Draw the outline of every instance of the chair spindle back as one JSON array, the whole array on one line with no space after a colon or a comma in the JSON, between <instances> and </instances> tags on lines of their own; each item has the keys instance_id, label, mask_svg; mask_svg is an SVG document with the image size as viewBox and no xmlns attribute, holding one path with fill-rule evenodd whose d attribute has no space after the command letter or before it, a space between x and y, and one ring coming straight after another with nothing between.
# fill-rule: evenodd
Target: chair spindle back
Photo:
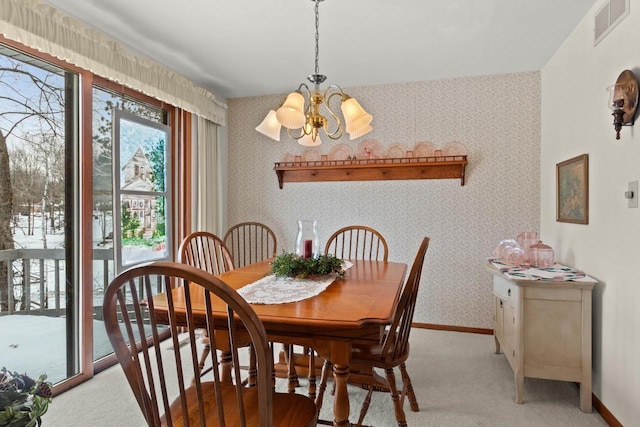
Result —
<instances>
[{"instance_id":1,"label":"chair spindle back","mask_svg":"<svg viewBox=\"0 0 640 427\"><path fill-rule=\"evenodd\" d=\"M183 239L178 251L178 261L201 269L215 275L219 275L235 268L230 253L222 240L214 234L203 231L199 231L190 234Z\"/></svg>"},{"instance_id":2,"label":"chair spindle back","mask_svg":"<svg viewBox=\"0 0 640 427\"><path fill-rule=\"evenodd\" d=\"M381 353L383 359L389 357L394 359L407 352L408 348L409 336L419 288L424 260L430 239L426 236L422 242L416 255L407 280L403 288L401 296L392 322L385 336Z\"/></svg>"},{"instance_id":3,"label":"chair spindle back","mask_svg":"<svg viewBox=\"0 0 640 427\"><path fill-rule=\"evenodd\" d=\"M149 426L167 425L172 426L245 425L252 423L266 427L272 426L272 414L273 396L271 387L272 359L263 325L249 304L220 279L198 268L179 263L159 261L132 268L117 276L110 284L105 295L103 311L107 334L142 412ZM229 346L236 379L240 377L236 336L239 330L248 332L257 358L257 387L250 390L242 386L241 382L225 383L220 381L216 351L211 351L211 362L214 366L210 378L200 377L194 331L198 328L205 328L212 341L211 345L216 348L214 326L227 328L229 339L224 345ZM152 283L160 282L166 299L166 311L155 309ZM182 348L179 336L185 324L190 338L188 348ZM212 303L223 300L226 311L213 312ZM257 393L257 397L248 404L242 397L249 393ZM160 342L167 334L170 338L169 346ZM178 311L174 304L179 301L185 307ZM207 315L201 316L203 308Z\"/></svg>"},{"instance_id":4,"label":"chair spindle back","mask_svg":"<svg viewBox=\"0 0 640 427\"><path fill-rule=\"evenodd\" d=\"M275 233L266 225L256 222L244 222L235 225L228 230L224 237L224 242L230 253L233 263L236 268L255 263L276 256L277 244Z\"/></svg>"},{"instance_id":5,"label":"chair spindle back","mask_svg":"<svg viewBox=\"0 0 640 427\"><path fill-rule=\"evenodd\" d=\"M388 255L388 247L385 239L378 231L370 227L356 225L342 228L335 232L328 240L325 246L325 254L331 254L339 258L344 259L377 260L387 261Z\"/></svg>"}]
</instances>

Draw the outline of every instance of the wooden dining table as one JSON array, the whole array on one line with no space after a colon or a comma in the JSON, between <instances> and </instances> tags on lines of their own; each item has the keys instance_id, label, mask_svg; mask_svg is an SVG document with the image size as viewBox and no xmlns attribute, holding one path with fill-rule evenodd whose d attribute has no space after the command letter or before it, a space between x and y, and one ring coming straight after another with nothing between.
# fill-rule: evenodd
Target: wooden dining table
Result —
<instances>
[{"instance_id":1,"label":"wooden dining table","mask_svg":"<svg viewBox=\"0 0 640 427\"><path fill-rule=\"evenodd\" d=\"M369 344L379 342L386 326L391 323L396 305L399 299L407 269L407 264L393 262L352 260L353 265L348 271L346 278L336 278L326 289L316 296L297 302L278 304L251 304L264 326L269 341L312 348L322 357L333 362L335 389L333 411L333 426L348 426L350 409L347 388L351 346L358 343ZM271 274L268 260L230 271L218 276L235 290ZM166 295L160 294L154 297L154 310L158 316L167 309ZM180 310L180 302L185 300L179 287L173 291L176 310ZM204 304L192 293L192 303L195 311L204 312ZM214 314L226 317L226 308L219 302L213 306Z\"/></svg>"}]
</instances>

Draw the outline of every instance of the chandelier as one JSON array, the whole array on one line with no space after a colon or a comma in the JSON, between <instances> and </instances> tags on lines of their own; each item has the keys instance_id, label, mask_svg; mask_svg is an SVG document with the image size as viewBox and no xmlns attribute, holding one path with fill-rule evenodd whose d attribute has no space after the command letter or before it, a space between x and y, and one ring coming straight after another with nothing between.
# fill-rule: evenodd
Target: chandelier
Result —
<instances>
[{"instance_id":1,"label":"chandelier","mask_svg":"<svg viewBox=\"0 0 640 427\"><path fill-rule=\"evenodd\" d=\"M324 0L313 0L315 4L315 73L306 77L314 86L312 91L305 83L301 83L298 90L289 94L282 105L276 110L271 110L261 124L255 128L258 132L279 142L281 126L285 127L289 136L305 146L316 146L321 144L320 135L321 129L331 139L335 140L340 138L346 130L351 141L366 134L372 130L371 126L372 116L363 109L355 98L348 96L339 85L331 85L322 93L319 86L328 78L319 73L319 3ZM330 106L331 100L340 96L342 114L344 119L344 124ZM323 115L320 110L326 110L327 114Z\"/></svg>"}]
</instances>

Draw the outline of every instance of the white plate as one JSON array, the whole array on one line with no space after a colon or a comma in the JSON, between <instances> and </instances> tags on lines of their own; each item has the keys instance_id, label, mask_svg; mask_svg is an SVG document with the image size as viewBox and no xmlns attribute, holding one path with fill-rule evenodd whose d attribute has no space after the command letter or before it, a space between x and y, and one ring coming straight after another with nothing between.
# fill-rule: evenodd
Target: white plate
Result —
<instances>
[{"instance_id":1,"label":"white plate","mask_svg":"<svg viewBox=\"0 0 640 427\"><path fill-rule=\"evenodd\" d=\"M443 155L448 156L463 155L467 155L467 151L468 151L466 147L463 143L455 141L447 142L442 149Z\"/></svg>"},{"instance_id":2,"label":"white plate","mask_svg":"<svg viewBox=\"0 0 640 427\"><path fill-rule=\"evenodd\" d=\"M305 161L319 161L321 158L320 152L316 149L310 149L305 151L302 155L302 160Z\"/></svg>"},{"instance_id":3,"label":"white plate","mask_svg":"<svg viewBox=\"0 0 640 427\"><path fill-rule=\"evenodd\" d=\"M413 157L430 157L434 156L434 150L435 152L434 145L430 142L420 142L415 145L413 152Z\"/></svg>"},{"instance_id":4,"label":"white plate","mask_svg":"<svg viewBox=\"0 0 640 427\"><path fill-rule=\"evenodd\" d=\"M388 158L402 158L406 157L406 152L407 150L400 144L392 144L387 151L386 156Z\"/></svg>"},{"instance_id":5,"label":"white plate","mask_svg":"<svg viewBox=\"0 0 640 427\"><path fill-rule=\"evenodd\" d=\"M334 161L347 160L347 158L353 155L353 151L351 147L345 144L337 144L331 149L328 155L328 159Z\"/></svg>"},{"instance_id":6,"label":"white plate","mask_svg":"<svg viewBox=\"0 0 640 427\"><path fill-rule=\"evenodd\" d=\"M382 149L379 142L376 140L371 139L365 140L359 143L355 154L358 159L369 159L376 158L380 157L382 153Z\"/></svg>"}]
</instances>

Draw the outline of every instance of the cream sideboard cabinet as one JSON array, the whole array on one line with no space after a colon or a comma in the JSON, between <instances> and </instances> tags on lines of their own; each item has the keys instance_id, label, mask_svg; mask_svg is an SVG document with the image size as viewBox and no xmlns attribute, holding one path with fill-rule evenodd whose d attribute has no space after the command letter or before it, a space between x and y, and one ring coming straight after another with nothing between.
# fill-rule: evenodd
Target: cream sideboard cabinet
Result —
<instances>
[{"instance_id":1,"label":"cream sideboard cabinet","mask_svg":"<svg viewBox=\"0 0 640 427\"><path fill-rule=\"evenodd\" d=\"M486 266L493 274L493 294L495 303L494 324L494 335L497 354L503 351L514 372L516 391L515 403L523 403L523 382L526 377L570 381L580 383L580 409L585 412L592 412L592 290L596 282L588 276L577 281L558 281L529 279L525 276L521 278L506 274L490 262ZM529 273L535 273L535 269L528 269Z\"/></svg>"}]
</instances>

